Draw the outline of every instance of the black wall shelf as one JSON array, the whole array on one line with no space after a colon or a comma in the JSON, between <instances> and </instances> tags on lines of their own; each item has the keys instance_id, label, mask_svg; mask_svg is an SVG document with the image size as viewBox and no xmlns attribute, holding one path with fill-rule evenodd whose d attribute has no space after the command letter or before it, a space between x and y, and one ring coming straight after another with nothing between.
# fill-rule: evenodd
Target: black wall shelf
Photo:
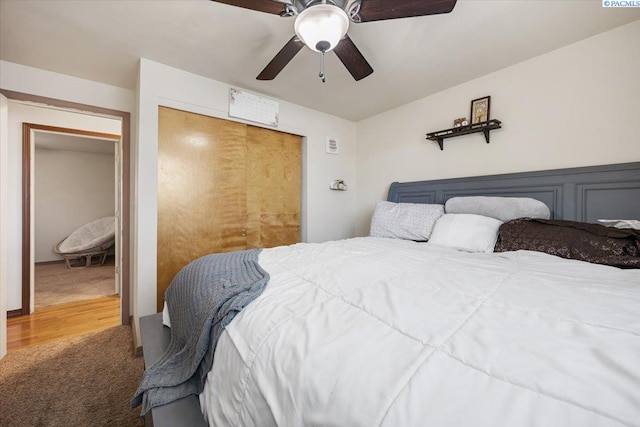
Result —
<instances>
[{"instance_id":1,"label":"black wall shelf","mask_svg":"<svg viewBox=\"0 0 640 427\"><path fill-rule=\"evenodd\" d=\"M494 119L466 126L452 128L434 132L428 133L426 138L429 140L436 141L439 145L442 151L444 148L444 139L470 134L483 132L487 145L490 141L490 137L489 132L492 130L501 128L501 121Z\"/></svg>"}]
</instances>

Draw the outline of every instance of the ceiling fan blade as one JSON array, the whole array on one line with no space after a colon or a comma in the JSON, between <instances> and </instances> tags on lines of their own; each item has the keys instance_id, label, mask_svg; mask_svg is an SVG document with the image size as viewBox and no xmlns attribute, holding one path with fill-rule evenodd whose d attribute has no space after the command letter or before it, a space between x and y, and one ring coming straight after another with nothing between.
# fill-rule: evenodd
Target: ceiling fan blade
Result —
<instances>
[{"instance_id":1,"label":"ceiling fan blade","mask_svg":"<svg viewBox=\"0 0 640 427\"><path fill-rule=\"evenodd\" d=\"M258 80L273 80L294 57L305 44L296 36L293 36L283 47L257 77Z\"/></svg>"},{"instance_id":2,"label":"ceiling fan blade","mask_svg":"<svg viewBox=\"0 0 640 427\"><path fill-rule=\"evenodd\" d=\"M361 0L361 3L359 12L360 22L367 22L391 19L449 13L453 10L457 0Z\"/></svg>"},{"instance_id":3,"label":"ceiling fan blade","mask_svg":"<svg viewBox=\"0 0 640 427\"><path fill-rule=\"evenodd\" d=\"M210 0L217 2L235 6L258 11L268 13L275 14L279 15L286 10L285 4L278 2L270 0Z\"/></svg>"},{"instance_id":4,"label":"ceiling fan blade","mask_svg":"<svg viewBox=\"0 0 640 427\"><path fill-rule=\"evenodd\" d=\"M347 34L338 44L333 50L344 65L356 81L358 81L373 73L373 69L355 45Z\"/></svg>"}]
</instances>

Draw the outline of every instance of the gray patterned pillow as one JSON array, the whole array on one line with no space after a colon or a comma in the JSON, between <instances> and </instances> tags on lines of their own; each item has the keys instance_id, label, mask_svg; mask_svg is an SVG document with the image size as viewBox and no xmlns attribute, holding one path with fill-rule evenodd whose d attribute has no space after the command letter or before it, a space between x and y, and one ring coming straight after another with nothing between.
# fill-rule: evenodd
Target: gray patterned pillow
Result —
<instances>
[{"instance_id":1,"label":"gray patterned pillow","mask_svg":"<svg viewBox=\"0 0 640 427\"><path fill-rule=\"evenodd\" d=\"M444 213L444 206L437 204L428 204L398 203L383 201L377 201L371 224L370 235L376 237L383 237L394 238L418 241L424 241L428 240L436 222Z\"/></svg>"},{"instance_id":2,"label":"gray patterned pillow","mask_svg":"<svg viewBox=\"0 0 640 427\"><path fill-rule=\"evenodd\" d=\"M506 197L469 196L467 197L455 197L448 200L445 205L446 213L469 214L473 214L485 216L497 219L503 222L525 217L532 218L549 219L551 215L549 208L545 203L532 198Z\"/></svg>"}]
</instances>

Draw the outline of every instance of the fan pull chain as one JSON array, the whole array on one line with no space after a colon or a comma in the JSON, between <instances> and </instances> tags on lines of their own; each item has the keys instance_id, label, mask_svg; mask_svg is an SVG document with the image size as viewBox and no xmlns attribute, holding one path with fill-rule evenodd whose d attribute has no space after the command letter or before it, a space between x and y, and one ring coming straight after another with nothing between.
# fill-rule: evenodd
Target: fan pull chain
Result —
<instances>
[{"instance_id":1,"label":"fan pull chain","mask_svg":"<svg viewBox=\"0 0 640 427\"><path fill-rule=\"evenodd\" d=\"M324 51L320 53L322 53L321 64L321 70L319 74L319 76L321 79L324 84L326 80L325 79L324 69L325 61L324 62L325 57L325 53Z\"/></svg>"}]
</instances>

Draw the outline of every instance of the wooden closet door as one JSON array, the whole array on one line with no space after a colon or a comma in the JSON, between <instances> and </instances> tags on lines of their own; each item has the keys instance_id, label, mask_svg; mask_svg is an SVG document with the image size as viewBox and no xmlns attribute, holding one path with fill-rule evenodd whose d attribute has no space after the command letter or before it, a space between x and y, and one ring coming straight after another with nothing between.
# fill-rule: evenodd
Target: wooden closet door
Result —
<instances>
[{"instance_id":1,"label":"wooden closet door","mask_svg":"<svg viewBox=\"0 0 640 427\"><path fill-rule=\"evenodd\" d=\"M247 160L246 125L164 107L159 107L158 153L158 233L157 256L157 309L161 311L166 289L179 270L193 260L211 253L247 249L246 227L247 217Z\"/></svg>"},{"instance_id":2,"label":"wooden closet door","mask_svg":"<svg viewBox=\"0 0 640 427\"><path fill-rule=\"evenodd\" d=\"M247 133L248 165L247 191L248 213L248 244L252 247L266 248L296 243L300 241L301 176L301 140L299 136L248 125Z\"/></svg>"}]
</instances>

